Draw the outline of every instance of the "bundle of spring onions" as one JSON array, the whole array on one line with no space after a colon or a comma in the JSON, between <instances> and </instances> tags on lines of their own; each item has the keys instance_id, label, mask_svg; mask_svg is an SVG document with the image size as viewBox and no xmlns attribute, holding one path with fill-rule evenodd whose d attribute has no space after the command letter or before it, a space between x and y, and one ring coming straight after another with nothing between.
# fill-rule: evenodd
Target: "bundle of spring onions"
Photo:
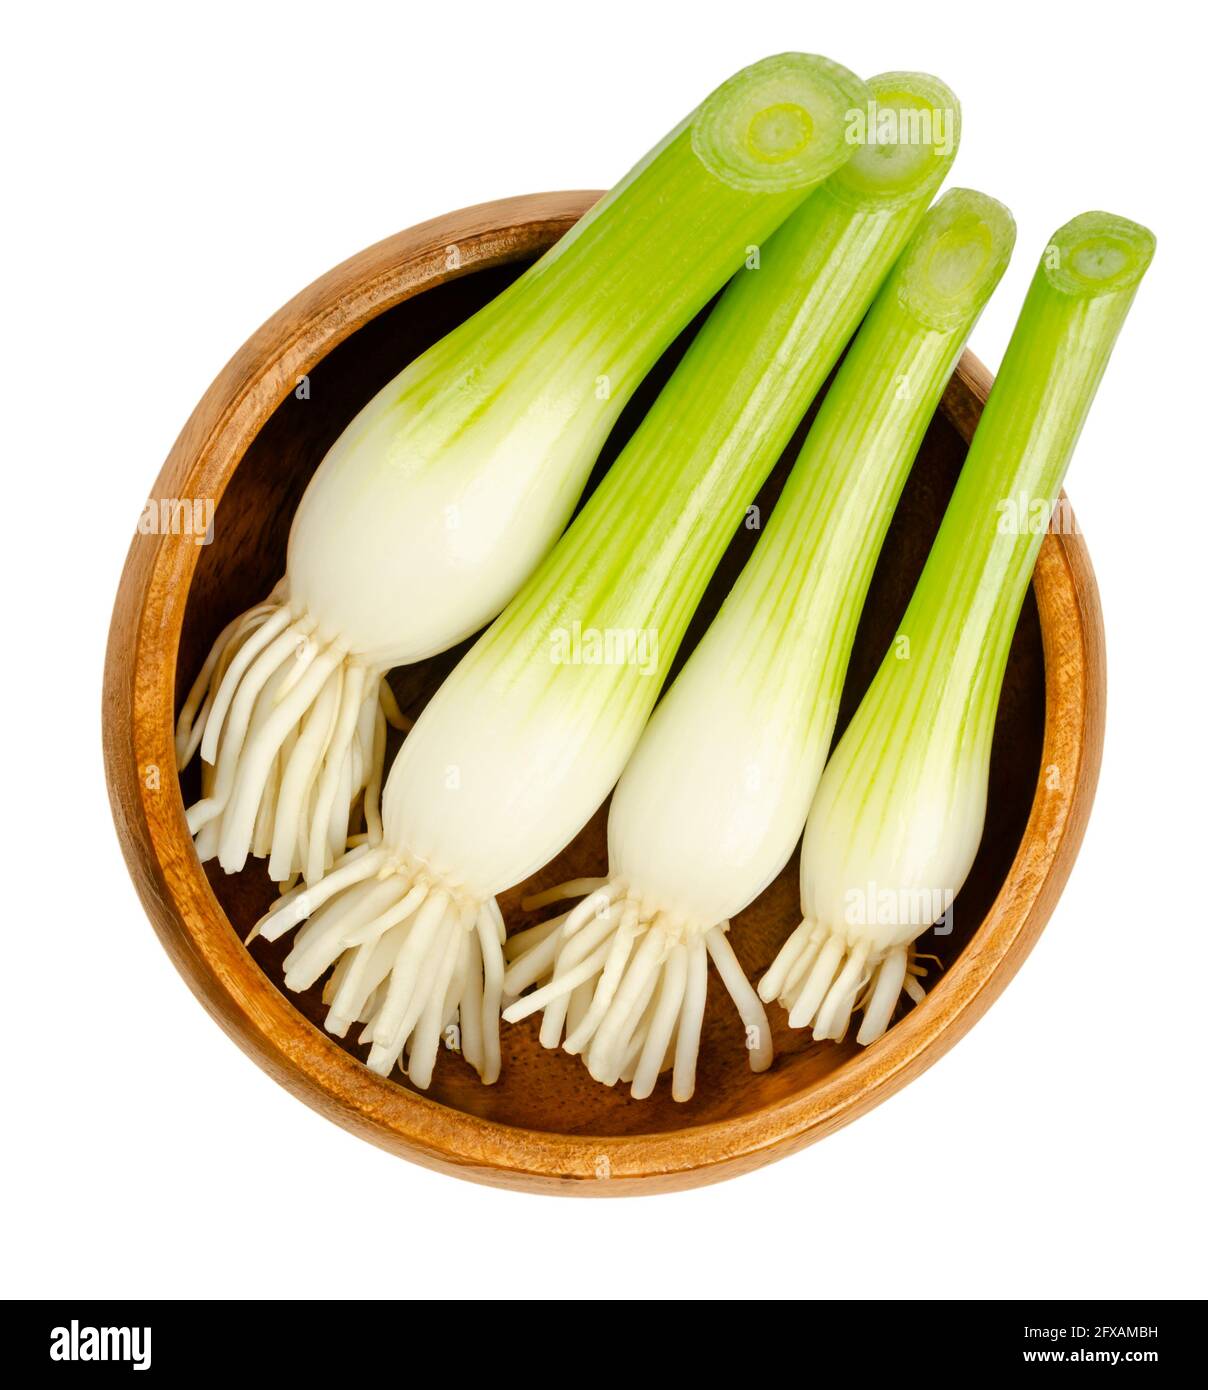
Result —
<instances>
[{"instance_id":1,"label":"bundle of spring onions","mask_svg":"<svg viewBox=\"0 0 1208 1390\"><path fill-rule=\"evenodd\" d=\"M772 1063L768 1002L819 1040L880 1037L904 993L922 998L914 943L947 910L973 864L984 822L992 735L1008 650L1042 537L1036 525L1004 525L1004 498L1055 500L1088 410L1155 243L1144 227L1101 212L1074 218L1047 246L946 514L892 648L828 763L842 686L873 567L911 463L970 330L1001 277L1015 240L1011 215L990 197L956 189L927 210L957 151L961 114L951 91L930 75L894 72L863 82L824 57L787 53L749 66L714 91L556 245L502 294L411 364L365 406L324 458L293 520L285 575L267 598L220 633L178 716L178 764L201 752L201 797L187 812L199 855L234 873L255 855L288 890L252 931L274 941L295 928L284 983L297 992L322 982L328 1031L369 1045L368 1066L428 1087L442 1039L490 1083L500 1076L499 1024L541 1013L540 1042L582 1057L593 1078L646 1098L669 1069L674 1100L693 1096L711 960L738 1011L754 1071ZM745 511L847 344L851 344L751 559L659 708L654 706L696 606ZM497 896L551 863L614 789L605 876L563 883L524 901L529 911L578 897L574 907L507 940ZM801 920L754 991L727 939L731 923L788 864L801 830ZM723 285L717 304L616 462L559 540L609 431L662 351ZM388 723L402 724L385 673L445 650L494 618L411 729L383 787Z\"/></svg>"},{"instance_id":2,"label":"bundle of spring onions","mask_svg":"<svg viewBox=\"0 0 1208 1390\"><path fill-rule=\"evenodd\" d=\"M339 1034L363 1020L371 1067L388 1074L401 1059L415 1084L427 1086L440 1035L458 1017L463 1052L487 1081L497 1076L503 930L495 896L547 863L574 837L607 796L634 747L706 581L753 497L873 296L948 164L942 159L907 178L908 196L893 160L862 175L875 191L826 185L764 247L759 269L738 273L621 456L549 558L437 692L403 745L384 792L384 843L359 847L324 880L282 901L259 926L272 939L313 913L286 960L286 985L306 990L335 962L327 1027ZM896 86L955 102L934 79L896 76ZM624 1037L630 1047L643 1022L636 1016ZM595 928L581 936L579 948L593 942Z\"/></svg>"},{"instance_id":3,"label":"bundle of spring onions","mask_svg":"<svg viewBox=\"0 0 1208 1390\"><path fill-rule=\"evenodd\" d=\"M542 1008L556 1020L541 1036L551 1046L568 1019L567 1052L582 1053L593 1077L606 1084L631 1078L634 1099L650 1095L664 1061L673 1063L673 1097L683 1102L692 1096L710 956L745 1025L752 1069L771 1064L771 1035L760 1004L726 940L729 920L758 896L786 864L798 840L831 743L849 653L873 565L910 464L973 324L1004 270L1014 242L1014 223L1000 203L961 189L947 194L924 218L865 320L827 396L759 544L714 622L656 711L616 789L609 814L609 880L548 890L540 902L588 887L593 896L563 922L522 934L504 986L513 993L548 975L549 983L504 1011L510 1022ZM627 1018L650 1009L643 1047L624 1056Z\"/></svg>"},{"instance_id":4,"label":"bundle of spring onions","mask_svg":"<svg viewBox=\"0 0 1208 1390\"><path fill-rule=\"evenodd\" d=\"M752 65L721 86L515 284L405 369L366 405L331 448L307 490L292 525L286 574L267 599L223 629L179 714L177 763L202 755L202 797L187 812L199 854L236 873L250 854L268 857L271 878L317 880L343 851L358 796L370 840L380 839L379 792L391 700L384 672L446 649L489 621L517 591L562 530L605 438L627 400L672 338L808 193L854 154L846 117L869 97L866 86L840 65L812 55L786 54Z\"/></svg>"},{"instance_id":5,"label":"bundle of spring onions","mask_svg":"<svg viewBox=\"0 0 1208 1390\"><path fill-rule=\"evenodd\" d=\"M759 985L764 1000L780 999L794 1028L812 1028L815 1039L842 1039L854 1011L863 1011L857 1042L872 1043L888 1026L904 986L916 999L922 992L912 976L911 945L948 907L973 863L984 822L992 736L1008 650L1043 535L1038 527L1004 525L1003 499L1025 496L1055 505L1069 461L1121 326L1152 256L1154 239L1145 228L1106 213L1090 212L1062 226L1044 252L942 524L899 630L909 643L888 653L821 779L805 831L801 857L802 920Z\"/></svg>"}]
</instances>

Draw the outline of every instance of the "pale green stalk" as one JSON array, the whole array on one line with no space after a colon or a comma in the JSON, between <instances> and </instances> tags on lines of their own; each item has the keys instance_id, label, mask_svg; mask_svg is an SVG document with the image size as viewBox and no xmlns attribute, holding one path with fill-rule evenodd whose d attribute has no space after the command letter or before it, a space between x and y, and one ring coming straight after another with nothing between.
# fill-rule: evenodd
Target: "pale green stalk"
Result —
<instances>
[{"instance_id":1,"label":"pale green stalk","mask_svg":"<svg viewBox=\"0 0 1208 1390\"><path fill-rule=\"evenodd\" d=\"M895 641L826 769L806 826L801 863L803 921L760 986L764 998L781 997L795 1027L811 1026L816 1038L842 1038L854 1007L865 1010L858 1041L870 1042L886 1028L896 1004L910 967L909 944L942 915L946 917L975 857L984 823L991 741L1009 646L1045 529L1019 513L1021 496L1055 506L1069 460L1154 245L1148 230L1106 213L1086 213L1060 229L1043 255L954 493Z\"/></svg>"}]
</instances>

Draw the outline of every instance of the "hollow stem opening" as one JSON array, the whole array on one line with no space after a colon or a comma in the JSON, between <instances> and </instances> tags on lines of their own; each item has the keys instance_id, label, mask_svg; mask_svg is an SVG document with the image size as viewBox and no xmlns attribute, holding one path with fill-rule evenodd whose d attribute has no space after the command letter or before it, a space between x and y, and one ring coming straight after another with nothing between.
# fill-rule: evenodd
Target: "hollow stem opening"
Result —
<instances>
[{"instance_id":1,"label":"hollow stem opening","mask_svg":"<svg viewBox=\"0 0 1208 1390\"><path fill-rule=\"evenodd\" d=\"M839 64L813 54L787 53L765 59L741 71L710 95L692 120L692 147L698 158L719 179L734 187L751 191L806 190L825 179L852 156L852 144L847 137L849 113L863 106L869 94L866 85Z\"/></svg>"},{"instance_id":2,"label":"hollow stem opening","mask_svg":"<svg viewBox=\"0 0 1208 1390\"><path fill-rule=\"evenodd\" d=\"M940 331L969 322L970 315L978 313L993 292L1013 251L1016 227L1009 211L994 199L973 190L951 189L932 208L902 267L900 296L904 306L920 323Z\"/></svg>"},{"instance_id":3,"label":"hollow stem opening","mask_svg":"<svg viewBox=\"0 0 1208 1390\"><path fill-rule=\"evenodd\" d=\"M1115 293L1128 288L1140 280L1152 260L1156 239L1148 229L1130 220L1107 212L1091 211L1077 216L1057 231L1046 249L1041 264L1051 286L1065 293L1085 297Z\"/></svg>"},{"instance_id":4,"label":"hollow stem opening","mask_svg":"<svg viewBox=\"0 0 1208 1390\"><path fill-rule=\"evenodd\" d=\"M960 139L961 112L958 100L946 84L929 74L914 72L891 72L869 79L870 99L849 115L849 136L859 147L851 160L835 175L834 186L839 197L889 204L911 199L937 186L951 165Z\"/></svg>"}]
</instances>

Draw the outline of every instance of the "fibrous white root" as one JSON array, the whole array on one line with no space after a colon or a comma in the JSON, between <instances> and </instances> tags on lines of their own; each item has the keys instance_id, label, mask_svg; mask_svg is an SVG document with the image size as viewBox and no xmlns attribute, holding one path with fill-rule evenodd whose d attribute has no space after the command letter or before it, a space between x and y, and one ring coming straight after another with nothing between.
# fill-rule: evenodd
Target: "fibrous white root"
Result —
<instances>
[{"instance_id":1,"label":"fibrous white root","mask_svg":"<svg viewBox=\"0 0 1208 1390\"><path fill-rule=\"evenodd\" d=\"M324 1024L335 1036L345 1036L354 1023L363 1025L359 1041L370 1046L368 1067L386 1076L398 1065L421 1090L430 1084L440 1041L461 1052L487 1085L497 1080L500 1072L499 1021L504 969L502 920L493 901L470 903L441 885L427 870L381 848L363 844L348 853L317 883L282 896L254 931L272 941L305 920L284 963L286 986L301 993L335 965L323 994L329 1010Z\"/></svg>"},{"instance_id":2,"label":"fibrous white root","mask_svg":"<svg viewBox=\"0 0 1208 1390\"><path fill-rule=\"evenodd\" d=\"M897 946L877 954L867 941L849 942L842 936L806 919L787 940L760 983L758 993L763 1002L779 1001L789 1014L790 1027L812 1029L815 1040L844 1040L854 1012L864 1013L856 1041L865 1046L880 1037L888 1028L903 990L917 1003L925 996L918 978L924 973L910 945Z\"/></svg>"},{"instance_id":3,"label":"fibrous white root","mask_svg":"<svg viewBox=\"0 0 1208 1390\"><path fill-rule=\"evenodd\" d=\"M201 859L217 858L226 872L239 872L250 855L268 858L270 877L285 882L299 875L315 883L346 850L359 800L368 844L381 840L380 800L388 724L403 720L384 677L385 668L360 664L339 641L319 638L313 618L292 611L282 582L265 601L228 625L219 635L180 712L176 736L177 767L183 769L199 751L202 761L202 797L188 809L187 820Z\"/></svg>"},{"instance_id":4,"label":"fibrous white root","mask_svg":"<svg viewBox=\"0 0 1208 1390\"><path fill-rule=\"evenodd\" d=\"M711 957L746 1027L751 1069L763 1071L772 1060L770 1028L760 1000L747 980L727 940L728 921L704 928L656 913L644 917L638 897L620 880L580 879L525 900L526 909L583 893L587 894L575 909L508 942L510 963L504 980L506 994L513 997L542 980L540 987L509 1005L502 1016L511 1023L542 1010L541 1044L582 1056L592 1076L607 1086L626 1081L635 1100L650 1096L661 1072L671 1069L673 1098L684 1102L692 1097L707 987L707 960Z\"/></svg>"}]
</instances>

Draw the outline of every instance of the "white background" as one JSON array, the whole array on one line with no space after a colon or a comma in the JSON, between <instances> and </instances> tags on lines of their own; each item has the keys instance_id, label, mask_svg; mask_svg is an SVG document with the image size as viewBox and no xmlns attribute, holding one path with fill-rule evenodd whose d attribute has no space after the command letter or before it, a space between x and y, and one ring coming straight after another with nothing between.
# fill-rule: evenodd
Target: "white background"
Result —
<instances>
[{"instance_id":1,"label":"white background","mask_svg":"<svg viewBox=\"0 0 1208 1390\"><path fill-rule=\"evenodd\" d=\"M1199 21L1190 5L979 5L734 3L360 5L30 6L6 21L3 378L5 402L5 874L4 1291L15 1296L339 1296L842 1297L1203 1296L1205 1047L1204 760L1204 210ZM370 1147L310 1112L260 1072L205 1015L156 943L125 873L110 821L100 761L99 684L109 613L134 521L175 435L211 378L254 328L306 283L360 247L436 213L510 193L608 185L726 74L788 47L824 52L862 73L923 67L947 79L964 101L964 141L953 180L1003 198L1019 220L1017 256L972 342L995 368L1046 236L1076 211L1104 206L1152 225L1160 245L1072 467L1069 485L1100 579L1110 655L1109 731L1098 800L1081 857L1050 925L1016 981L965 1041L906 1091L824 1143L745 1178L686 1194L601 1204L503 1193L432 1174Z\"/></svg>"}]
</instances>

